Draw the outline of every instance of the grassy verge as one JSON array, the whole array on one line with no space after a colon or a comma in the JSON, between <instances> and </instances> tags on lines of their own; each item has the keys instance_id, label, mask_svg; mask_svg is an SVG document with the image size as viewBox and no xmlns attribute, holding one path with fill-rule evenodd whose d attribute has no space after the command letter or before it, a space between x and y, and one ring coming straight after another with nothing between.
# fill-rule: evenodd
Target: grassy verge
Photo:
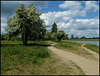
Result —
<instances>
[{"instance_id":1,"label":"grassy verge","mask_svg":"<svg viewBox=\"0 0 100 76\"><path fill-rule=\"evenodd\" d=\"M15 44L11 45L7 45L7 46L2 45L1 50L1 74L4 75L8 74L6 75L11 74L17 74L23 72L24 73L26 68L27 72L28 71L26 67L32 67L30 65L34 66L37 65L41 65L43 62L45 58L50 57L49 53L48 52L46 47L40 46L34 46L34 47L30 45L29 46L17 45L13 45Z\"/></svg>"},{"instance_id":2,"label":"grassy verge","mask_svg":"<svg viewBox=\"0 0 100 76\"><path fill-rule=\"evenodd\" d=\"M99 41L99 39L70 39L68 40L63 40L66 41Z\"/></svg>"},{"instance_id":3,"label":"grassy verge","mask_svg":"<svg viewBox=\"0 0 100 76\"><path fill-rule=\"evenodd\" d=\"M2 46L1 47L1 75L72 75L70 74L77 75L84 75L83 71L82 70L78 68L78 66L73 63L69 61L68 62L67 64L63 63L62 62L62 61L53 55L47 48L48 45L47 42L43 41L41 41L36 44L36 42L32 41L28 41L29 46L23 46L21 41L1 41Z\"/></svg>"},{"instance_id":4,"label":"grassy verge","mask_svg":"<svg viewBox=\"0 0 100 76\"><path fill-rule=\"evenodd\" d=\"M58 44L54 46L57 48L62 49L66 51L71 52L76 54L87 58L90 59L96 60L96 58L90 53L82 48L81 47L82 44L80 43L71 42L67 42L61 41L62 42L58 42Z\"/></svg>"},{"instance_id":5,"label":"grassy verge","mask_svg":"<svg viewBox=\"0 0 100 76\"><path fill-rule=\"evenodd\" d=\"M99 54L99 47L95 45L89 44L85 44L85 47Z\"/></svg>"}]
</instances>

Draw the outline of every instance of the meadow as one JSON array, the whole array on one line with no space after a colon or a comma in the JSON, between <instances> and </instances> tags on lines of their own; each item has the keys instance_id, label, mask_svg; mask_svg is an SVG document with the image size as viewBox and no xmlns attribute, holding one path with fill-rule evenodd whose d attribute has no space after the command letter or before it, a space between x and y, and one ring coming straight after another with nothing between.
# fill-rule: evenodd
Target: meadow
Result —
<instances>
[{"instance_id":1,"label":"meadow","mask_svg":"<svg viewBox=\"0 0 100 76\"><path fill-rule=\"evenodd\" d=\"M46 47L43 46L46 46L42 44L46 43L45 44L47 43L43 42L45 43L41 42L40 41L39 45L34 44L36 43L32 44L31 44L27 46L23 46L21 41L1 41L1 67L2 71L1 69L1 74L7 74L6 70L7 72L9 69L9 73L11 70L16 70L16 69L21 71L22 70L18 68L21 67L25 66L23 67L28 66L29 66L33 64L36 65L34 64L38 65L41 64L44 60L46 58L51 56L49 54ZM28 43L30 43L29 41Z\"/></svg>"},{"instance_id":2,"label":"meadow","mask_svg":"<svg viewBox=\"0 0 100 76\"><path fill-rule=\"evenodd\" d=\"M90 44L86 44L85 47L99 54L99 47L95 45Z\"/></svg>"},{"instance_id":3,"label":"meadow","mask_svg":"<svg viewBox=\"0 0 100 76\"><path fill-rule=\"evenodd\" d=\"M28 45L26 46L25 47L22 43L22 41L1 41L1 75L72 75L70 74L77 75L75 74L80 75L84 75L84 73L77 65L70 61L69 60L67 64L64 63L58 58L49 50L48 51L47 46L51 46L46 42L48 41L38 41L40 42L34 41L28 41Z\"/></svg>"}]
</instances>

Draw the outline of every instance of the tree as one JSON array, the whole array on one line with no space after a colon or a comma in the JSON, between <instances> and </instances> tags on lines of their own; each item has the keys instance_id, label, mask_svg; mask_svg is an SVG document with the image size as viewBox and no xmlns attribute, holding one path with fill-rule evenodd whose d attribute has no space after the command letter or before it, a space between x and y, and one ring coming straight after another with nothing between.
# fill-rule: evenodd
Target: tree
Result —
<instances>
[{"instance_id":1,"label":"tree","mask_svg":"<svg viewBox=\"0 0 100 76\"><path fill-rule=\"evenodd\" d=\"M74 39L74 35L71 35L71 39Z\"/></svg>"},{"instance_id":2,"label":"tree","mask_svg":"<svg viewBox=\"0 0 100 76\"><path fill-rule=\"evenodd\" d=\"M60 42L63 37L64 37L65 33L63 30L59 30L59 32L57 34L57 38Z\"/></svg>"},{"instance_id":3,"label":"tree","mask_svg":"<svg viewBox=\"0 0 100 76\"><path fill-rule=\"evenodd\" d=\"M40 19L39 15L40 17L41 13L35 10L37 9L32 5L34 4L31 4L26 7L25 6L24 4L20 4L16 10L16 11L14 16L7 19L7 21L8 27L6 28L7 34L8 32L10 39L12 36L21 35L21 39L22 39L24 45L28 45L27 44L28 37L29 38L39 39L40 37L40 36L44 35L45 29L43 25L42 26L43 21L44 20Z\"/></svg>"},{"instance_id":4,"label":"tree","mask_svg":"<svg viewBox=\"0 0 100 76\"><path fill-rule=\"evenodd\" d=\"M8 34L1 34L1 38L0 36L1 40L9 40L9 38Z\"/></svg>"},{"instance_id":5,"label":"tree","mask_svg":"<svg viewBox=\"0 0 100 76\"><path fill-rule=\"evenodd\" d=\"M79 39L79 37L75 37L75 39Z\"/></svg>"},{"instance_id":6,"label":"tree","mask_svg":"<svg viewBox=\"0 0 100 76\"><path fill-rule=\"evenodd\" d=\"M45 35L45 39L47 40L51 40L51 32L47 32Z\"/></svg>"},{"instance_id":7,"label":"tree","mask_svg":"<svg viewBox=\"0 0 100 76\"><path fill-rule=\"evenodd\" d=\"M57 36L58 34L54 32L54 33L51 34L52 41L53 40L57 40Z\"/></svg>"},{"instance_id":8,"label":"tree","mask_svg":"<svg viewBox=\"0 0 100 76\"><path fill-rule=\"evenodd\" d=\"M69 39L68 36L68 34L67 33L64 37L66 38L64 39Z\"/></svg>"},{"instance_id":9,"label":"tree","mask_svg":"<svg viewBox=\"0 0 100 76\"><path fill-rule=\"evenodd\" d=\"M9 40L14 41L20 40L20 37L16 36L12 36L14 37L10 37L12 38Z\"/></svg>"},{"instance_id":10,"label":"tree","mask_svg":"<svg viewBox=\"0 0 100 76\"><path fill-rule=\"evenodd\" d=\"M82 35L81 39L85 39L87 37L83 36Z\"/></svg>"},{"instance_id":11,"label":"tree","mask_svg":"<svg viewBox=\"0 0 100 76\"><path fill-rule=\"evenodd\" d=\"M3 40L4 40L4 34L0 34L1 35L0 39Z\"/></svg>"},{"instance_id":12,"label":"tree","mask_svg":"<svg viewBox=\"0 0 100 76\"><path fill-rule=\"evenodd\" d=\"M57 33L57 26L55 22L54 23L52 26L52 33L55 33L53 32Z\"/></svg>"}]
</instances>

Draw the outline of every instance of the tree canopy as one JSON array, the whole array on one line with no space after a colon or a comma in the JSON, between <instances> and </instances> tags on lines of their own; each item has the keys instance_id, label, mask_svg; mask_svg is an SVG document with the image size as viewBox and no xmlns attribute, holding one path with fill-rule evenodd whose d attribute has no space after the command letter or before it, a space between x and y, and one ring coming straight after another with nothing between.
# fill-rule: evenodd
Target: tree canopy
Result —
<instances>
[{"instance_id":1,"label":"tree canopy","mask_svg":"<svg viewBox=\"0 0 100 76\"><path fill-rule=\"evenodd\" d=\"M74 35L71 35L71 39L74 39Z\"/></svg>"},{"instance_id":2,"label":"tree canopy","mask_svg":"<svg viewBox=\"0 0 100 76\"><path fill-rule=\"evenodd\" d=\"M25 4L20 4L17 8L14 16L12 17L7 18L7 22L8 26L6 29L6 30L9 35L9 37L11 37L17 35L21 35L22 40L24 45L27 45L27 42L28 38L38 39L42 38L46 31L44 26L41 24L43 24L43 20L38 17L42 14L40 12L36 11L36 8L32 5L34 4L31 4L26 7L25 8Z\"/></svg>"},{"instance_id":3,"label":"tree canopy","mask_svg":"<svg viewBox=\"0 0 100 76\"><path fill-rule=\"evenodd\" d=\"M63 30L59 30L59 32L57 34L57 38L60 42L63 37L64 37L65 33Z\"/></svg>"},{"instance_id":4,"label":"tree canopy","mask_svg":"<svg viewBox=\"0 0 100 76\"><path fill-rule=\"evenodd\" d=\"M53 32L57 33L57 25L54 21L54 24L52 26L52 33L55 33Z\"/></svg>"}]
</instances>

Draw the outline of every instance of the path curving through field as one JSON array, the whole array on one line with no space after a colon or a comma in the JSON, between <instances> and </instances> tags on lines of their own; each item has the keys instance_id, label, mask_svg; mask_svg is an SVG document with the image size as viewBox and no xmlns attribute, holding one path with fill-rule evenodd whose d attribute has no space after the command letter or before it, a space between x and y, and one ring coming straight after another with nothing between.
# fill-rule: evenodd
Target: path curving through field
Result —
<instances>
[{"instance_id":1,"label":"path curving through field","mask_svg":"<svg viewBox=\"0 0 100 76\"><path fill-rule=\"evenodd\" d=\"M52 46L49 46L48 47L49 51L50 50L56 55L64 61L66 62L67 59L71 60L73 62L81 68L86 75L99 75L99 61L96 61L87 59L84 57L79 56L73 53L61 50L54 47L53 46L54 45L58 44L57 43L53 43ZM82 44L82 46L83 46L83 45Z\"/></svg>"},{"instance_id":2,"label":"path curving through field","mask_svg":"<svg viewBox=\"0 0 100 76\"><path fill-rule=\"evenodd\" d=\"M93 54L94 57L98 59L99 62L99 54L98 54L95 52L91 51L91 50L86 48L86 47L83 46L86 44L82 44L82 47L85 51L86 49L89 53Z\"/></svg>"}]
</instances>

